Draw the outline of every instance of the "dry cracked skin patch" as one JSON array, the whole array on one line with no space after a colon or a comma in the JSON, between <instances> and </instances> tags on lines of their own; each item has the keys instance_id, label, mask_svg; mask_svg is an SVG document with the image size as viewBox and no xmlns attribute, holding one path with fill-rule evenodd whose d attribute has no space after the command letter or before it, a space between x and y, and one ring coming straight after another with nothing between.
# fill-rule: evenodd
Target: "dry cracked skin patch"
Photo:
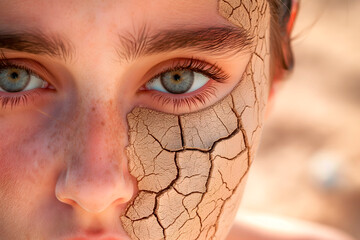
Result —
<instances>
[{"instance_id":1,"label":"dry cracked skin patch","mask_svg":"<svg viewBox=\"0 0 360 240\"><path fill-rule=\"evenodd\" d=\"M254 47L252 56L238 85L228 96L213 106L198 112L179 116L158 112L143 108L136 108L128 115L129 133L129 145L127 149L130 173L137 179L139 192L134 201L130 204L121 219L124 228L132 239L187 239L224 239L231 225L241 198L247 174L257 147L262 127L262 121L268 93L269 79L269 61L270 57L269 34L270 13L268 4L266 0L252 1L230 1L220 0L219 5L219 13L233 23L250 31L254 39Z\"/></svg>"}]
</instances>

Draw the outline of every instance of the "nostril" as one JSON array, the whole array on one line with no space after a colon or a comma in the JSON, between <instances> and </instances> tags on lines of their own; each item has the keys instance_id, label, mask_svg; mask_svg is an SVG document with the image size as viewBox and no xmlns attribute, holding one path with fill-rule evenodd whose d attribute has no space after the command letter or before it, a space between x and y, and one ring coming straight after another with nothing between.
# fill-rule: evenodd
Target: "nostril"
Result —
<instances>
[{"instance_id":1,"label":"nostril","mask_svg":"<svg viewBox=\"0 0 360 240\"><path fill-rule=\"evenodd\" d=\"M92 228L87 230L86 229L85 234L91 236L91 237L95 237L101 235L103 235L105 231L103 230L105 229L99 228Z\"/></svg>"}]
</instances>

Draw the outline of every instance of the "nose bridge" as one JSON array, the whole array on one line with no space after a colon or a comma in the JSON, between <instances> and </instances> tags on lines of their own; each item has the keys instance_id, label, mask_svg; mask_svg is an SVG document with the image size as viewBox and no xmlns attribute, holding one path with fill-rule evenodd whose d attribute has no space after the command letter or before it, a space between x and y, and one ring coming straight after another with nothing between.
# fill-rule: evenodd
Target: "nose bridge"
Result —
<instances>
[{"instance_id":1,"label":"nose bridge","mask_svg":"<svg viewBox=\"0 0 360 240\"><path fill-rule=\"evenodd\" d=\"M112 103L102 103L96 101L83 108L84 110L78 112L77 120L73 121L76 125L74 134L71 140L71 150L65 160L66 167L58 180L56 188L56 194L59 200L68 203L75 203L87 211L92 212L99 212L104 210L114 202L121 203L126 203L133 197L134 191L134 180L128 171L127 162L127 158L124 150L127 143L127 129L126 122L120 113L111 107Z\"/></svg>"},{"instance_id":2,"label":"nose bridge","mask_svg":"<svg viewBox=\"0 0 360 240\"><path fill-rule=\"evenodd\" d=\"M78 129L76 133L76 138L80 140L79 158L95 164L98 163L101 167L102 163L111 163L115 166L125 162L124 156L121 156L124 148L127 143L127 127L126 120L120 115L122 115L119 110L112 107L111 100L106 101L108 102L95 101L89 104L84 113L79 116Z\"/></svg>"}]
</instances>

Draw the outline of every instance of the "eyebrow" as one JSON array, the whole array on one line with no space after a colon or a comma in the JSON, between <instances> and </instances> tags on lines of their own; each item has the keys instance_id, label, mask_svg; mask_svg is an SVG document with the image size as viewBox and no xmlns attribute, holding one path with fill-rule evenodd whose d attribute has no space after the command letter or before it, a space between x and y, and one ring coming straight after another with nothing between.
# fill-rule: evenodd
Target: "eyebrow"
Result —
<instances>
[{"instance_id":1,"label":"eyebrow","mask_svg":"<svg viewBox=\"0 0 360 240\"><path fill-rule=\"evenodd\" d=\"M65 60L70 59L74 53L74 50L70 41L61 36L45 34L45 33L39 30L35 30L22 32L18 31L6 31L0 30L0 50L5 49L17 51L22 52L26 52L31 54L48 55L48 56L61 58Z\"/></svg>"},{"instance_id":2,"label":"eyebrow","mask_svg":"<svg viewBox=\"0 0 360 240\"><path fill-rule=\"evenodd\" d=\"M210 27L191 29L186 29L164 30L154 34L150 35L147 27L145 26L135 35L129 32L123 35L119 35L119 43L116 47L116 51L120 57L121 60L132 61L142 56L184 49L199 51L205 54L216 56L228 54L236 54L242 51L252 43L252 39L247 31L239 27L226 26L216 27ZM50 35L39 30L20 32L12 31L12 32L0 30L0 50L6 49L34 54L46 55L53 57L61 58L65 60L71 59L75 54L75 49L70 41L62 36L56 35Z\"/></svg>"},{"instance_id":3,"label":"eyebrow","mask_svg":"<svg viewBox=\"0 0 360 240\"><path fill-rule=\"evenodd\" d=\"M116 49L121 59L128 61L133 60L141 56L184 49L199 51L203 53L215 56L229 54L236 54L244 50L244 48L249 47L252 43L252 39L250 36L249 32L242 28L229 26L213 27L189 29L164 30L158 33L149 36L148 31L145 25L137 35L129 34L119 36L120 42L120 46Z\"/></svg>"}]
</instances>

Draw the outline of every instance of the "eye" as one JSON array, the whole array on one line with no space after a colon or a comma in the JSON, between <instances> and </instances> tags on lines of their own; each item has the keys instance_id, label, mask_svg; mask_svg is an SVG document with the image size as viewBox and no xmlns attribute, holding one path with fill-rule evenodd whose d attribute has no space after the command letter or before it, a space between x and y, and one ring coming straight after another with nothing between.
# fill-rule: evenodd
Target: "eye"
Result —
<instances>
[{"instance_id":1,"label":"eye","mask_svg":"<svg viewBox=\"0 0 360 240\"><path fill-rule=\"evenodd\" d=\"M4 110L9 105L12 109L18 105L21 106L26 106L28 102L33 102L44 99L43 97L48 96L53 93L56 92L53 86L41 76L48 76L46 69L36 62L28 59L9 59L4 56L0 57L0 106Z\"/></svg>"},{"instance_id":2,"label":"eye","mask_svg":"<svg viewBox=\"0 0 360 240\"><path fill-rule=\"evenodd\" d=\"M215 103L226 90L230 88L233 82L229 81L230 75L215 63L209 63L209 61L199 59L193 58L178 58L167 60L156 65L149 71L148 75L152 76L138 91L138 100L140 106L156 110L173 114L184 114L200 110Z\"/></svg>"},{"instance_id":3,"label":"eye","mask_svg":"<svg viewBox=\"0 0 360 240\"><path fill-rule=\"evenodd\" d=\"M197 90L205 85L210 79L210 78L202 74L189 69L180 69L178 70L168 71L163 73L146 83L145 87L149 90L156 90L162 92L176 94L180 94L189 93Z\"/></svg>"},{"instance_id":4,"label":"eye","mask_svg":"<svg viewBox=\"0 0 360 240\"><path fill-rule=\"evenodd\" d=\"M0 69L0 91L14 93L14 92L18 92L30 90L37 88L46 88L48 85L48 83L40 78L36 75L25 69L16 67L8 67Z\"/></svg>"}]
</instances>

